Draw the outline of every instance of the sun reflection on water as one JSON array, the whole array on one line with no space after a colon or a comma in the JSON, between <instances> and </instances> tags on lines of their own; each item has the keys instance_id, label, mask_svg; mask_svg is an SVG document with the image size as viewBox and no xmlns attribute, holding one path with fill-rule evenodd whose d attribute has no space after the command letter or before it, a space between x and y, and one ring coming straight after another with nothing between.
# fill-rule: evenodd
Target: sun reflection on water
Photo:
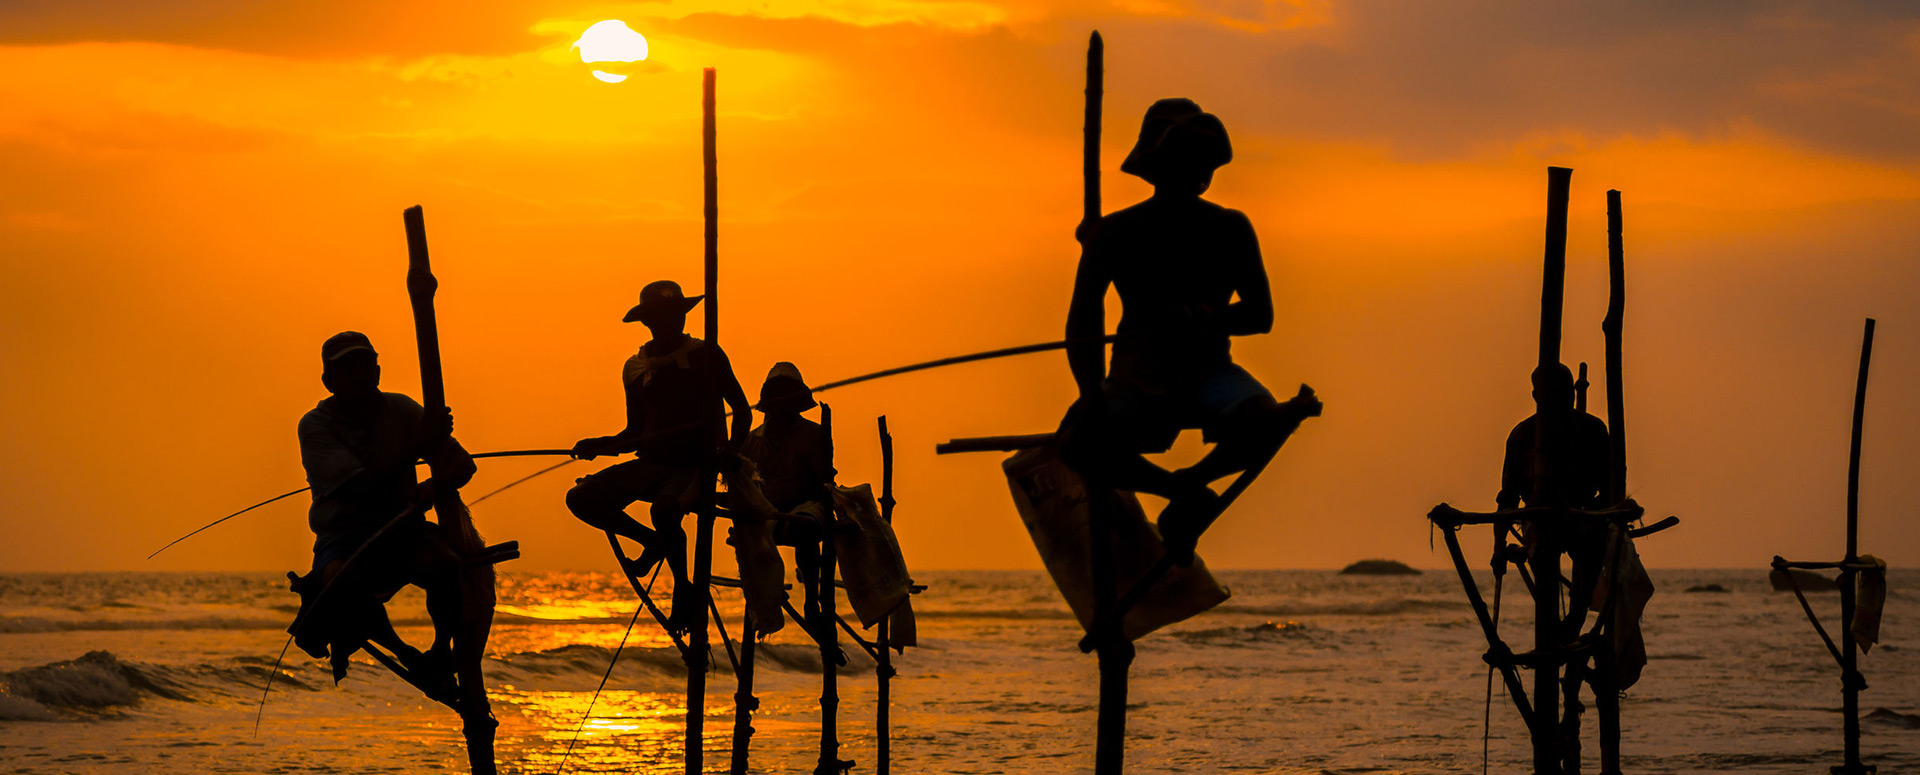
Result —
<instances>
[{"instance_id":1,"label":"sun reflection on water","mask_svg":"<svg viewBox=\"0 0 1920 775\"><path fill-rule=\"evenodd\" d=\"M607 689L594 701L591 692L501 691L489 692L497 714L518 737L525 750L519 754L518 764L525 772L553 773L566 758L566 772L678 773L684 770L683 764L686 704L682 696L672 693ZM708 707L708 747L719 744L730 709ZM592 716L581 723L591 701ZM572 754L566 752L571 741Z\"/></svg>"}]
</instances>

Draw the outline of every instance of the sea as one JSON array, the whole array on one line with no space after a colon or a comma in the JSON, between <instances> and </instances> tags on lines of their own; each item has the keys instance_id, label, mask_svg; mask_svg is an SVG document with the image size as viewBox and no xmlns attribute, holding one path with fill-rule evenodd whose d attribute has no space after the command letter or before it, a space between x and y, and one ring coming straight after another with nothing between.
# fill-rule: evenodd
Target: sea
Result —
<instances>
[{"instance_id":1,"label":"sea","mask_svg":"<svg viewBox=\"0 0 1920 775\"><path fill-rule=\"evenodd\" d=\"M394 773L465 772L458 718L362 657L337 686L324 666L293 648L273 672L296 601L280 575L267 573L0 574L0 773ZM1355 576L1320 570L1217 571L1233 597L1214 610L1141 638L1131 673L1126 756L1130 772L1359 773L1525 772L1531 752L1518 713L1480 659L1487 647L1452 571L1408 576ZM1653 570L1658 591L1642 619L1651 661L1622 704L1625 770L1634 773L1822 773L1842 759L1840 672L1791 594L1772 591L1764 570ZM1074 648L1081 630L1042 571L945 571L916 573L919 645L895 656L889 731L894 773L1085 773L1093 767L1097 661ZM686 671L674 647L644 614L630 631L637 602L624 578L604 573L518 573L502 569L499 615L487 658L502 773L682 773ZM1920 770L1920 571L1892 571L1881 644L1861 659L1863 757L1885 774ZM790 625L760 646L751 772L812 773L819 758L821 658L799 627ZM840 754L858 774L876 768L875 662L843 637L851 658L837 671ZM734 708L729 656L717 636L705 705L706 771L727 771ZM419 596L407 591L390 606L403 635L418 643L430 633ZM1524 603L1509 587L1502 632L1520 649L1530 642ZM724 590L718 603L736 638L741 601ZM1588 772L1598 769L1594 716L1584 724ZM1832 628L1839 602L1832 592L1810 597Z\"/></svg>"}]
</instances>

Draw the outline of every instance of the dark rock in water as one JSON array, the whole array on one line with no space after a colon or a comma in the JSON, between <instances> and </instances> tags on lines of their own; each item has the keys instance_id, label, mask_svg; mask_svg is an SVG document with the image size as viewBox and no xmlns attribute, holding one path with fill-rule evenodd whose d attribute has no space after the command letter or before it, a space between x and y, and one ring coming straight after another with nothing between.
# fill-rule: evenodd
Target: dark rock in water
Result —
<instances>
[{"instance_id":1,"label":"dark rock in water","mask_svg":"<svg viewBox=\"0 0 1920 775\"><path fill-rule=\"evenodd\" d=\"M1791 591L1796 584L1802 592L1838 592L1837 581L1824 575L1810 571L1798 569L1774 569L1768 576L1774 591ZM1788 573L1792 574L1792 581L1788 581Z\"/></svg>"},{"instance_id":2,"label":"dark rock in water","mask_svg":"<svg viewBox=\"0 0 1920 775\"><path fill-rule=\"evenodd\" d=\"M1383 559L1368 559L1353 563L1342 569L1339 573L1345 575L1420 575L1420 571L1398 561Z\"/></svg>"},{"instance_id":3,"label":"dark rock in water","mask_svg":"<svg viewBox=\"0 0 1920 775\"><path fill-rule=\"evenodd\" d=\"M1920 715L1899 713L1886 708L1878 708L1863 717L1863 721L1901 729L1920 729Z\"/></svg>"},{"instance_id":4,"label":"dark rock in water","mask_svg":"<svg viewBox=\"0 0 1920 775\"><path fill-rule=\"evenodd\" d=\"M1729 591L1722 585L1714 583L1692 586L1684 590L1689 593L1725 593Z\"/></svg>"}]
</instances>

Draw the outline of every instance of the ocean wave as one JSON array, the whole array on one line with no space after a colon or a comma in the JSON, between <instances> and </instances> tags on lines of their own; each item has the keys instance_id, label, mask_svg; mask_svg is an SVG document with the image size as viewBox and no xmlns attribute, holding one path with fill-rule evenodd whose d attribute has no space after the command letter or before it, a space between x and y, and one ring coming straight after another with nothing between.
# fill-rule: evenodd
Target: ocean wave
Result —
<instances>
[{"instance_id":1,"label":"ocean wave","mask_svg":"<svg viewBox=\"0 0 1920 775\"><path fill-rule=\"evenodd\" d=\"M284 629L292 619L274 619L263 617L193 616L174 618L79 619L56 619L36 617L0 617L0 634L44 633L53 632L146 630L239 630ZM395 625L404 625L412 622L396 621Z\"/></svg>"},{"instance_id":2,"label":"ocean wave","mask_svg":"<svg viewBox=\"0 0 1920 775\"><path fill-rule=\"evenodd\" d=\"M494 682L524 690L585 691L596 687L616 654L613 647L577 644L541 651L500 655L489 658L487 672ZM645 684L657 679L668 679L676 685L686 676L686 665L677 647L624 648L619 653L614 680L626 685ZM819 674L822 662L818 647L804 643L756 643L755 670ZM848 663L835 669L838 674L855 675L871 671L874 663L857 644L842 642ZM723 670L729 667L729 658L722 644L710 644L709 664Z\"/></svg>"},{"instance_id":3,"label":"ocean wave","mask_svg":"<svg viewBox=\"0 0 1920 775\"><path fill-rule=\"evenodd\" d=\"M157 665L126 661L107 651L91 651L81 657L0 673L0 721L83 720L121 713L149 699L197 702L220 700L254 701L274 664L271 654L238 657L222 661L180 665ZM614 656L614 648L594 645L570 645L547 650L489 656L486 668L491 682L524 690L559 691L589 691L596 687ZM678 648L626 648L619 653L614 682L630 687L659 683L662 690L681 685L687 670ZM756 643L756 670L817 675L821 664L820 649L808 643ZM274 679L275 689L315 691L327 683L323 664L297 656L282 664ZM849 659L835 671L845 676L871 672L874 663L855 643L842 643ZM728 669L728 656L721 644L712 644L708 663L723 671ZM387 691L393 684L352 682L341 685L348 691ZM355 669L378 672L382 669L363 654L355 656Z\"/></svg>"},{"instance_id":4,"label":"ocean wave","mask_svg":"<svg viewBox=\"0 0 1920 775\"><path fill-rule=\"evenodd\" d=\"M78 658L8 672L0 677L0 720L53 720L76 714L93 715L119 707L134 705L145 695L184 701L188 697L177 684L167 678L153 675L137 666L122 663L110 652L92 651Z\"/></svg>"},{"instance_id":5,"label":"ocean wave","mask_svg":"<svg viewBox=\"0 0 1920 775\"><path fill-rule=\"evenodd\" d=\"M1314 632L1314 628L1296 621L1267 621L1256 625L1219 627L1172 632L1175 637L1194 645L1218 645L1243 646L1251 644L1275 642L1305 637Z\"/></svg>"},{"instance_id":6,"label":"ocean wave","mask_svg":"<svg viewBox=\"0 0 1920 775\"><path fill-rule=\"evenodd\" d=\"M0 617L0 634L52 633L57 632L173 630L193 631L204 630L281 630L289 626L298 607L286 607L285 611L277 610L274 616L246 616L198 615L170 617L112 618L93 618L77 619L34 617ZM592 617L561 619L535 617L499 612L494 617L495 626L529 626L533 627L610 624L624 624L626 618ZM396 617L391 622L397 627L422 627L431 625L430 619L423 617Z\"/></svg>"},{"instance_id":7,"label":"ocean wave","mask_svg":"<svg viewBox=\"0 0 1920 775\"><path fill-rule=\"evenodd\" d=\"M1418 598L1388 598L1364 601L1313 603L1287 603L1264 605L1244 605L1224 604L1215 608L1214 612L1271 617L1333 616L1341 615L1362 616L1385 616L1434 611L1454 611L1468 606L1464 601Z\"/></svg>"},{"instance_id":8,"label":"ocean wave","mask_svg":"<svg viewBox=\"0 0 1920 775\"><path fill-rule=\"evenodd\" d=\"M914 612L915 618L926 619L998 619L1021 620L1061 620L1074 618L1072 612L1064 607L998 608L967 608L945 609L929 607L925 608L916 605Z\"/></svg>"}]
</instances>

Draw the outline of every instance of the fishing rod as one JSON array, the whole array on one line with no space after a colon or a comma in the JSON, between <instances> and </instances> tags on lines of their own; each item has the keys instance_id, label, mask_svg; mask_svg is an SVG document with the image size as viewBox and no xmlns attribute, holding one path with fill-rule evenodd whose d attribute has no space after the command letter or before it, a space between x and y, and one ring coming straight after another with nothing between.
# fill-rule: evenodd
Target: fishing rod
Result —
<instances>
[{"instance_id":1,"label":"fishing rod","mask_svg":"<svg viewBox=\"0 0 1920 775\"><path fill-rule=\"evenodd\" d=\"M1102 345L1113 343L1119 338L1116 334L1092 339L1072 339L1011 347L937 359L886 369L827 383L812 389L815 393L925 370L1034 353L1062 350L1079 344L1096 343ZM303 487L255 504L216 520L170 542L148 556L150 560L165 550L193 536L233 518L280 500L309 491L311 487ZM530 449L487 452L470 455L475 459L535 456L571 456L572 449ZM555 466L519 480L501 489L507 489L544 474L560 466ZM476 501L492 496L497 490Z\"/></svg>"},{"instance_id":2,"label":"fishing rod","mask_svg":"<svg viewBox=\"0 0 1920 775\"><path fill-rule=\"evenodd\" d=\"M261 507L298 494L310 491L312 487L302 487L255 504L220 518L174 540L149 555L146 559L152 559L160 553L189 538L224 522ZM539 449L486 452L471 455L473 459L537 456L570 455L571 450ZM481 497L477 502L526 481L533 477L526 477ZM555 466L534 474L536 476L559 467ZM425 465L424 461L416 461L416 465Z\"/></svg>"},{"instance_id":3,"label":"fishing rod","mask_svg":"<svg viewBox=\"0 0 1920 775\"><path fill-rule=\"evenodd\" d=\"M619 644L614 651L601 681L590 701L579 724L570 740L562 759L555 771L554 775L563 775L572 751L592 712L621 655L641 612L647 609L645 605L636 609ZM653 577L649 581L643 596L650 593L658 577L661 563L654 568Z\"/></svg>"}]
</instances>

